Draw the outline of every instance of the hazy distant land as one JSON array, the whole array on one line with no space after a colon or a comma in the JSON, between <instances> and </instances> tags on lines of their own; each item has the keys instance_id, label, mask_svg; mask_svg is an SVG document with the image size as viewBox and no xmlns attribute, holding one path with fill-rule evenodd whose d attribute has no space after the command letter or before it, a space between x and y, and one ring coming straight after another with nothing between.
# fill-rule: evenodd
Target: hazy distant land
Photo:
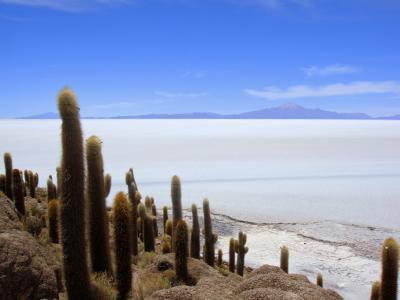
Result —
<instances>
[{"instance_id":1,"label":"hazy distant land","mask_svg":"<svg viewBox=\"0 0 400 300\"><path fill-rule=\"evenodd\" d=\"M396 115L384 117L372 117L364 113L341 113L317 109L306 108L292 103L288 103L277 107L268 108L236 114L221 114L206 112L199 112L176 114L155 114L133 115L106 117L86 117L86 119L321 119L344 120L400 120L400 115ZM59 119L59 115L56 113L49 112L40 114L22 117L18 119Z\"/></svg>"}]
</instances>

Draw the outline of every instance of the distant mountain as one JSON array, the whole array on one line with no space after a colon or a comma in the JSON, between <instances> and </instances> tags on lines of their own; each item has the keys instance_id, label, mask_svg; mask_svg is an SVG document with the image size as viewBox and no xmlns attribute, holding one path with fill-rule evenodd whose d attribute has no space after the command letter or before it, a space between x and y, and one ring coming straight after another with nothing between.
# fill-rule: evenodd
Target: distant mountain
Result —
<instances>
[{"instance_id":1,"label":"distant mountain","mask_svg":"<svg viewBox=\"0 0 400 300\"><path fill-rule=\"evenodd\" d=\"M327 119L350 120L368 120L372 119L383 120L400 120L400 115L389 117L383 117L375 118L363 113L341 113L317 109L313 109L305 108L299 105L291 103L288 103L277 107L269 108L236 114L221 114L202 112L175 114L153 114L126 116L118 116L106 118L100 118L92 117L89 119ZM19 118L22 119L58 119L59 115L55 113L46 113L42 114Z\"/></svg>"},{"instance_id":2,"label":"distant mountain","mask_svg":"<svg viewBox=\"0 0 400 300\"><path fill-rule=\"evenodd\" d=\"M50 112L46 112L48 113L44 113L35 115L27 116L19 118L20 119L59 119L59 114Z\"/></svg>"}]
</instances>

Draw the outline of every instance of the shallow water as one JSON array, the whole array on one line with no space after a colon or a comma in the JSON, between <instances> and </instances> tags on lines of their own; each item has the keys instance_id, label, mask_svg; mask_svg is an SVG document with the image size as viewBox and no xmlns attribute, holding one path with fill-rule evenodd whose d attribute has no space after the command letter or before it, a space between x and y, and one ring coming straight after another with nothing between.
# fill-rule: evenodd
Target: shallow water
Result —
<instances>
[{"instance_id":1,"label":"shallow water","mask_svg":"<svg viewBox=\"0 0 400 300\"><path fill-rule=\"evenodd\" d=\"M169 204L169 179L176 173L182 178L183 206L188 208L192 202L200 205L204 197L208 197L214 212L255 224L233 221L221 215L221 247L226 247L229 237L242 228L249 233L248 242L251 248L246 261L254 266L264 263L277 263L280 245L287 244L291 250L291 271L307 274L313 281L318 271L324 273L326 285L336 289L349 299L367 299L371 282L379 277L379 247L383 238L392 235L399 238L400 221L398 217L400 193L400 122L392 121L222 120L83 120L85 136L98 135L103 141L105 170L113 175L113 193L124 188L124 174L132 165L141 192L155 197L158 207ZM0 152L10 151L14 156L14 167L39 171L42 186L48 174L54 174L60 158L60 122L56 120L0 120Z\"/></svg>"}]
</instances>

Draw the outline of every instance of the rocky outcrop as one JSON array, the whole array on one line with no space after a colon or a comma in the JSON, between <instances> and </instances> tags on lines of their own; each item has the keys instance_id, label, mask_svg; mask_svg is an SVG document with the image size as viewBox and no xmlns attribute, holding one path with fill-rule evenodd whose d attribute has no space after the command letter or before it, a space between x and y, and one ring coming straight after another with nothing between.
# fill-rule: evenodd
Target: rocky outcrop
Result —
<instances>
[{"instance_id":1,"label":"rocky outcrop","mask_svg":"<svg viewBox=\"0 0 400 300\"><path fill-rule=\"evenodd\" d=\"M8 300L21 299L32 299L57 298L57 287L56 272L59 272L60 268L59 264L55 261L54 255L46 246L42 246L32 235L22 229L22 224L19 219L13 203L3 195L0 199L0 299Z\"/></svg>"},{"instance_id":2,"label":"rocky outcrop","mask_svg":"<svg viewBox=\"0 0 400 300\"><path fill-rule=\"evenodd\" d=\"M333 291L321 288L314 284L310 283L306 277L301 275L288 275L279 268L267 265L261 267L248 274L244 279L233 274L228 274L228 276L224 276L216 270L209 267L201 261L191 259L189 262L189 272L198 282L195 286L178 286L164 290L160 290L152 294L148 299L155 300L187 300L191 299L202 300L219 300L223 299L230 300L274 300L278 299L289 300L339 300L343 298ZM168 265L168 256L164 256L156 260L155 266L164 266Z\"/></svg>"}]
</instances>

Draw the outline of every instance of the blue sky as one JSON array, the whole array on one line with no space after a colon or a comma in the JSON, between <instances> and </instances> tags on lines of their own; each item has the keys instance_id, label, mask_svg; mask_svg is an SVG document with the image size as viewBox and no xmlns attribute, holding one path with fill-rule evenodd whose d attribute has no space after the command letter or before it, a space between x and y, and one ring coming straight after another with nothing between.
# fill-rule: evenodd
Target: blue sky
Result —
<instances>
[{"instance_id":1,"label":"blue sky","mask_svg":"<svg viewBox=\"0 0 400 300\"><path fill-rule=\"evenodd\" d=\"M175 113L199 111L230 113L259 109L291 102L306 106L345 112L365 112L375 116L400 114L400 1L394 0L169 0L0 0L0 117L14 117L56 111L56 95L63 86L68 85L78 93L82 114L86 116L107 116L152 113Z\"/></svg>"}]
</instances>

